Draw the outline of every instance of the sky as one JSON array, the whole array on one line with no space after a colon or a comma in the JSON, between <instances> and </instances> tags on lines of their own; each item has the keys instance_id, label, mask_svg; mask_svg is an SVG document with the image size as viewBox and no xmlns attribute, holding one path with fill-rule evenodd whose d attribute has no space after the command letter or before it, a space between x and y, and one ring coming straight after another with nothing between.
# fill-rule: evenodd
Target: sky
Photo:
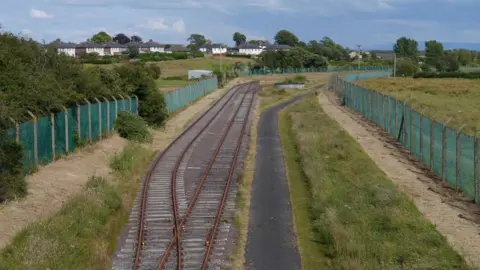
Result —
<instances>
[{"instance_id":1,"label":"sky","mask_svg":"<svg viewBox=\"0 0 480 270\"><path fill-rule=\"evenodd\" d=\"M324 36L328 36L338 43L353 48L359 43L364 48L374 48L382 44L392 44L398 37L405 36L421 41L434 39L443 42L480 43L480 21L477 14L480 9L480 1L475 0L236 0L0 0L0 20L3 30L31 37L36 40L49 42L58 38L64 41L80 42L85 40L97 32L104 31L112 35L122 32L128 35L137 34L145 40L151 39L163 43L185 43L189 35L193 33L202 34L213 41L233 45L232 34L237 31L246 35L248 39L266 39L271 41L278 30L287 29L304 41L319 40Z\"/></svg>"}]
</instances>

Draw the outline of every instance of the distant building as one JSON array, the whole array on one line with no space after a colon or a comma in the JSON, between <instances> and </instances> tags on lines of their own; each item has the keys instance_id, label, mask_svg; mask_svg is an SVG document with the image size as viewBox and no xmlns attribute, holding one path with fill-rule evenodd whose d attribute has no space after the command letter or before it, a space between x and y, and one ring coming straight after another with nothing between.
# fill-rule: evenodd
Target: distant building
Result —
<instances>
[{"instance_id":1,"label":"distant building","mask_svg":"<svg viewBox=\"0 0 480 270\"><path fill-rule=\"evenodd\" d=\"M252 44L246 43L245 43L238 46L239 54L246 55L258 55L262 53L264 49L260 46Z\"/></svg>"},{"instance_id":2,"label":"distant building","mask_svg":"<svg viewBox=\"0 0 480 270\"><path fill-rule=\"evenodd\" d=\"M218 56L223 55L224 57L227 53L227 46L226 46L222 44L212 44L211 47L211 51L213 56Z\"/></svg>"}]
</instances>

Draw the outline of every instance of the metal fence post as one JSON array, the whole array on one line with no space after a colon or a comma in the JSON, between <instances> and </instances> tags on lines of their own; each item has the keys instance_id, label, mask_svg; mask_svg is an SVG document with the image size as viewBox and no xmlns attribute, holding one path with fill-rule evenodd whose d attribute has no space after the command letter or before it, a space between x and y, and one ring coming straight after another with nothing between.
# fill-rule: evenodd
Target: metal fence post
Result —
<instances>
[{"instance_id":1,"label":"metal fence post","mask_svg":"<svg viewBox=\"0 0 480 270\"><path fill-rule=\"evenodd\" d=\"M423 120L425 112L429 109L427 108L425 108L420 115L420 139L419 137L420 143L419 141L420 147L420 158L423 162Z\"/></svg>"},{"instance_id":2,"label":"metal fence post","mask_svg":"<svg viewBox=\"0 0 480 270\"><path fill-rule=\"evenodd\" d=\"M129 110L132 114L133 113L132 110L132 101L131 96L127 95L127 97L129 100Z\"/></svg>"},{"instance_id":3,"label":"metal fence post","mask_svg":"<svg viewBox=\"0 0 480 270\"><path fill-rule=\"evenodd\" d=\"M118 105L117 100L114 95L113 97L112 95L113 100L114 98L115 104L115 120L117 118L118 112Z\"/></svg>"},{"instance_id":4,"label":"metal fence post","mask_svg":"<svg viewBox=\"0 0 480 270\"><path fill-rule=\"evenodd\" d=\"M38 166L39 163L38 158L38 131L37 122L37 118L31 111L27 110L27 112L32 118L34 122L34 158L35 166Z\"/></svg>"},{"instance_id":5,"label":"metal fence post","mask_svg":"<svg viewBox=\"0 0 480 270\"><path fill-rule=\"evenodd\" d=\"M479 184L479 180L478 169L479 171L478 162L478 143L479 139L480 131L477 131L475 135L474 142L474 190L475 194L474 195L474 199L475 203L479 203L480 199L479 197L480 195Z\"/></svg>"},{"instance_id":6,"label":"metal fence post","mask_svg":"<svg viewBox=\"0 0 480 270\"><path fill-rule=\"evenodd\" d=\"M413 114L414 116L414 111L412 110L412 106L410 106L410 151L413 156L414 152L414 143L413 145L414 137L414 119Z\"/></svg>"},{"instance_id":7,"label":"metal fence post","mask_svg":"<svg viewBox=\"0 0 480 270\"><path fill-rule=\"evenodd\" d=\"M109 135L110 131L110 107L109 100L107 98L103 97L101 97L105 100L107 107L107 114L106 116L107 120L106 127L106 134Z\"/></svg>"},{"instance_id":8,"label":"metal fence post","mask_svg":"<svg viewBox=\"0 0 480 270\"><path fill-rule=\"evenodd\" d=\"M125 99L120 93L119 95L121 98L123 105L122 107L124 112L126 109L125 103Z\"/></svg>"},{"instance_id":9,"label":"metal fence post","mask_svg":"<svg viewBox=\"0 0 480 270\"><path fill-rule=\"evenodd\" d=\"M55 161L55 128L54 123L55 125L54 114L52 113L50 113L51 129L51 139L52 157L52 161Z\"/></svg>"},{"instance_id":10,"label":"metal fence post","mask_svg":"<svg viewBox=\"0 0 480 270\"><path fill-rule=\"evenodd\" d=\"M99 119L99 138L102 139L102 105L101 101L97 98L95 98L96 102L98 103Z\"/></svg>"},{"instance_id":11,"label":"metal fence post","mask_svg":"<svg viewBox=\"0 0 480 270\"><path fill-rule=\"evenodd\" d=\"M390 133L391 133L391 105L390 96L387 96L388 107L388 111L387 126L387 132Z\"/></svg>"},{"instance_id":12,"label":"metal fence post","mask_svg":"<svg viewBox=\"0 0 480 270\"><path fill-rule=\"evenodd\" d=\"M69 151L69 131L68 110L65 106L63 107L65 115L64 117L65 127L65 144L66 150L65 148L65 153L68 153Z\"/></svg>"},{"instance_id":13,"label":"metal fence post","mask_svg":"<svg viewBox=\"0 0 480 270\"><path fill-rule=\"evenodd\" d=\"M450 120L449 118L444 124L442 130L442 180L445 181L446 181L446 130L448 123Z\"/></svg>"},{"instance_id":14,"label":"metal fence post","mask_svg":"<svg viewBox=\"0 0 480 270\"><path fill-rule=\"evenodd\" d=\"M88 131L89 141L92 142L92 132L91 109L91 103L85 98L84 100L87 102L88 106Z\"/></svg>"},{"instance_id":15,"label":"metal fence post","mask_svg":"<svg viewBox=\"0 0 480 270\"><path fill-rule=\"evenodd\" d=\"M135 112L138 116L139 112L139 99L137 95L132 95L135 97L136 107L136 112Z\"/></svg>"},{"instance_id":16,"label":"metal fence post","mask_svg":"<svg viewBox=\"0 0 480 270\"><path fill-rule=\"evenodd\" d=\"M11 117L9 118L11 122L15 125L16 134L15 141L18 143L20 143L20 125Z\"/></svg>"},{"instance_id":17,"label":"metal fence post","mask_svg":"<svg viewBox=\"0 0 480 270\"><path fill-rule=\"evenodd\" d=\"M77 102L77 132L78 134L77 135L79 143L81 140L81 123L80 125L81 118L80 113L81 115L80 110L80 106Z\"/></svg>"},{"instance_id":18,"label":"metal fence post","mask_svg":"<svg viewBox=\"0 0 480 270\"><path fill-rule=\"evenodd\" d=\"M434 135L435 121L432 119L430 119L430 162L429 167L432 172L434 169L433 165L434 163L434 140L435 142Z\"/></svg>"},{"instance_id":19,"label":"metal fence post","mask_svg":"<svg viewBox=\"0 0 480 270\"><path fill-rule=\"evenodd\" d=\"M456 132L456 188L458 192L461 188L460 173L460 164L461 150L460 139L461 131L465 126L466 125L462 125Z\"/></svg>"}]
</instances>

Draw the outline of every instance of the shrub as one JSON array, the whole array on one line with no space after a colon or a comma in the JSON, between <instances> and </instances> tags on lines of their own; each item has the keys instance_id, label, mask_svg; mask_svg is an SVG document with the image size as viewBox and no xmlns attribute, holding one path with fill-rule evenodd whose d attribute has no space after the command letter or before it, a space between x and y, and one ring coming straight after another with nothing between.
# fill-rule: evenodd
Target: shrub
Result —
<instances>
[{"instance_id":1,"label":"shrub","mask_svg":"<svg viewBox=\"0 0 480 270\"><path fill-rule=\"evenodd\" d=\"M162 93L158 91L155 91L148 95L145 100L140 102L140 108L139 112L140 116L144 118L150 125L158 127L163 125L166 120L168 116L167 106L166 102Z\"/></svg>"},{"instance_id":2,"label":"shrub","mask_svg":"<svg viewBox=\"0 0 480 270\"><path fill-rule=\"evenodd\" d=\"M148 65L148 70L153 78L156 80L158 80L159 79L161 74L161 70L160 66L159 66L155 64L152 64Z\"/></svg>"},{"instance_id":3,"label":"shrub","mask_svg":"<svg viewBox=\"0 0 480 270\"><path fill-rule=\"evenodd\" d=\"M414 78L453 78L474 79L480 79L480 72L461 72L458 71L454 72L420 72L416 74L415 74Z\"/></svg>"},{"instance_id":4,"label":"shrub","mask_svg":"<svg viewBox=\"0 0 480 270\"><path fill-rule=\"evenodd\" d=\"M121 137L125 138L132 141L141 142L147 142L152 139L150 131L149 131L147 122L140 117L131 113L123 111L119 113L117 118L114 123L114 127Z\"/></svg>"},{"instance_id":5,"label":"shrub","mask_svg":"<svg viewBox=\"0 0 480 270\"><path fill-rule=\"evenodd\" d=\"M413 76L417 71L417 67L411 58L405 58L398 61L397 60L396 75L398 76L405 77L409 76Z\"/></svg>"},{"instance_id":6,"label":"shrub","mask_svg":"<svg viewBox=\"0 0 480 270\"><path fill-rule=\"evenodd\" d=\"M0 203L12 199L25 196L27 192L27 185L24 174L23 157L23 146L14 141L7 141L2 135L0 143Z\"/></svg>"},{"instance_id":7,"label":"shrub","mask_svg":"<svg viewBox=\"0 0 480 270\"><path fill-rule=\"evenodd\" d=\"M284 83L299 84L303 84L307 82L308 81L306 77L303 75L296 75L295 77L291 78L287 78L282 82Z\"/></svg>"}]
</instances>

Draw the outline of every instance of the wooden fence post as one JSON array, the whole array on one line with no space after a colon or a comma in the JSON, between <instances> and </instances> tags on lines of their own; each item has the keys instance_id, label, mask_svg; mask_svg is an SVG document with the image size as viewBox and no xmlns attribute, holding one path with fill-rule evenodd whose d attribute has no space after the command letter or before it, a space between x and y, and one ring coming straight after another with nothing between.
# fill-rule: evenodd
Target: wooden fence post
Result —
<instances>
[{"instance_id":1,"label":"wooden fence post","mask_svg":"<svg viewBox=\"0 0 480 270\"><path fill-rule=\"evenodd\" d=\"M34 122L34 158L35 166L37 166L39 165L38 156L38 131L37 122L37 118L31 111L27 110L27 112L32 118Z\"/></svg>"},{"instance_id":2,"label":"wooden fence post","mask_svg":"<svg viewBox=\"0 0 480 270\"><path fill-rule=\"evenodd\" d=\"M91 109L91 103L85 98L84 100L87 102L88 106L88 131L89 141L92 142L92 132Z\"/></svg>"},{"instance_id":3,"label":"wooden fence post","mask_svg":"<svg viewBox=\"0 0 480 270\"><path fill-rule=\"evenodd\" d=\"M461 188L460 173L460 164L461 150L460 139L461 131L465 126L466 125L462 125L458 130L456 133L456 188L458 192Z\"/></svg>"},{"instance_id":4,"label":"wooden fence post","mask_svg":"<svg viewBox=\"0 0 480 270\"><path fill-rule=\"evenodd\" d=\"M110 107L109 100L107 98L103 97L103 98L105 101L107 105L107 114L106 118L107 118L106 130L106 134L109 135L110 133L110 128L111 130L110 123Z\"/></svg>"}]
</instances>

